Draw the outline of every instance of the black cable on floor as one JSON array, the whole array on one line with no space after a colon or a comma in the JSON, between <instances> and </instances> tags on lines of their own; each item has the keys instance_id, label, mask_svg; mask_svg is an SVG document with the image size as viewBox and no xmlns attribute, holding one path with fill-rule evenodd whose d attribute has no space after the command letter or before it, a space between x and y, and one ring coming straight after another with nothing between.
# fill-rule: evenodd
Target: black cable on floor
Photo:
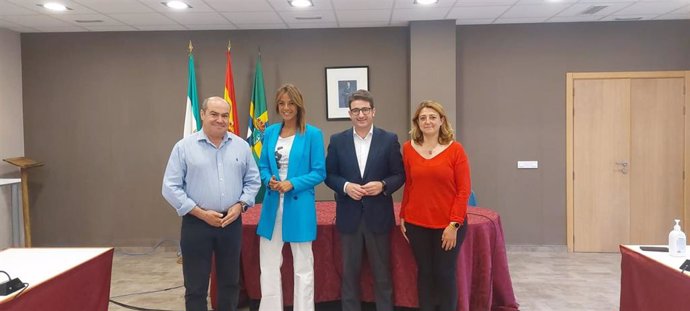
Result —
<instances>
[{"instance_id":1,"label":"black cable on floor","mask_svg":"<svg viewBox=\"0 0 690 311\"><path fill-rule=\"evenodd\" d=\"M181 288L185 285L178 285L180 286L176 286L158 290L146 291L142 292L138 292L126 294L115 296L110 297L111 299L114 298L120 298L124 297L140 295L154 293L162 292L180 288Z\"/></svg>"}]
</instances>

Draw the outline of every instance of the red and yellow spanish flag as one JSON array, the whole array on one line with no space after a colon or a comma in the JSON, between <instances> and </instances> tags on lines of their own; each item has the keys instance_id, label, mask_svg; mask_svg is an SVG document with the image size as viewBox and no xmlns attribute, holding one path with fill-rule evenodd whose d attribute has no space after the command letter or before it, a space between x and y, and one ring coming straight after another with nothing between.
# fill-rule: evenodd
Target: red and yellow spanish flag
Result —
<instances>
[{"instance_id":1,"label":"red and yellow spanish flag","mask_svg":"<svg viewBox=\"0 0 690 311\"><path fill-rule=\"evenodd\" d=\"M230 110L229 123L228 130L236 135L240 135L239 131L239 127L235 95L234 82L232 70L232 61L230 49L230 43L229 41L227 52L226 77L225 84L224 99L228 102L230 106Z\"/></svg>"}]
</instances>

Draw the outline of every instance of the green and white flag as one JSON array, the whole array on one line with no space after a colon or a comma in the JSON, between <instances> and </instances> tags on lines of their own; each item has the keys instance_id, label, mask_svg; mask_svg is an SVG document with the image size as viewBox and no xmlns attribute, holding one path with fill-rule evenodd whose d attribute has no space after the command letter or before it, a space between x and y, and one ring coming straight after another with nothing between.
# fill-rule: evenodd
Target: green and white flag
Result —
<instances>
[{"instance_id":1,"label":"green and white flag","mask_svg":"<svg viewBox=\"0 0 690 311\"><path fill-rule=\"evenodd\" d=\"M198 99L196 83L194 63L194 58L192 52L192 45L190 40L189 48L188 69L188 89L186 103L186 111L185 115L183 136L185 137L200 130L202 125L200 115L200 109Z\"/></svg>"}]
</instances>

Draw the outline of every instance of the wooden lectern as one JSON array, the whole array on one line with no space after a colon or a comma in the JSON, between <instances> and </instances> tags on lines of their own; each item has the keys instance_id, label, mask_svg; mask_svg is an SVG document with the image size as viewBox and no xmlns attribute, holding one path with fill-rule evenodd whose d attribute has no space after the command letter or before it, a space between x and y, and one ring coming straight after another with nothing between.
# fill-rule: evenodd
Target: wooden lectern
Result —
<instances>
[{"instance_id":1,"label":"wooden lectern","mask_svg":"<svg viewBox=\"0 0 690 311\"><path fill-rule=\"evenodd\" d=\"M41 162L38 162L25 157L17 157L15 158L9 158L2 160L20 168L21 176L22 205L23 211L24 230L25 242L25 247L31 247L31 240L30 219L29 206L28 183L28 169L45 165Z\"/></svg>"}]
</instances>

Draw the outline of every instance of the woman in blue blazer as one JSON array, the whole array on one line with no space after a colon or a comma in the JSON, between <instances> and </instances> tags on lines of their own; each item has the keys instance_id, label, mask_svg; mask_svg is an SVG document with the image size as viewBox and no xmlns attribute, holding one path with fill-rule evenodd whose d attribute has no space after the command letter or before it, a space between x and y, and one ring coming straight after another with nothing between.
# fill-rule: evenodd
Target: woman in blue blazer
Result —
<instances>
[{"instance_id":1,"label":"woman in blue blazer","mask_svg":"<svg viewBox=\"0 0 690 311\"><path fill-rule=\"evenodd\" d=\"M293 256L294 270L294 301L293 310L298 311L314 311L314 288L313 255L310 243L316 239L316 216L314 187L326 178L324 144L321 130L306 123L306 116L303 98L299 90L293 84L285 84L276 91L276 111L282 119L281 123L273 124L265 130L259 168L262 182L266 187L257 233L260 237L260 279L262 296L259 311L283 310L281 275L280 268L282 264L282 247L285 242L290 244Z\"/></svg>"}]
</instances>

